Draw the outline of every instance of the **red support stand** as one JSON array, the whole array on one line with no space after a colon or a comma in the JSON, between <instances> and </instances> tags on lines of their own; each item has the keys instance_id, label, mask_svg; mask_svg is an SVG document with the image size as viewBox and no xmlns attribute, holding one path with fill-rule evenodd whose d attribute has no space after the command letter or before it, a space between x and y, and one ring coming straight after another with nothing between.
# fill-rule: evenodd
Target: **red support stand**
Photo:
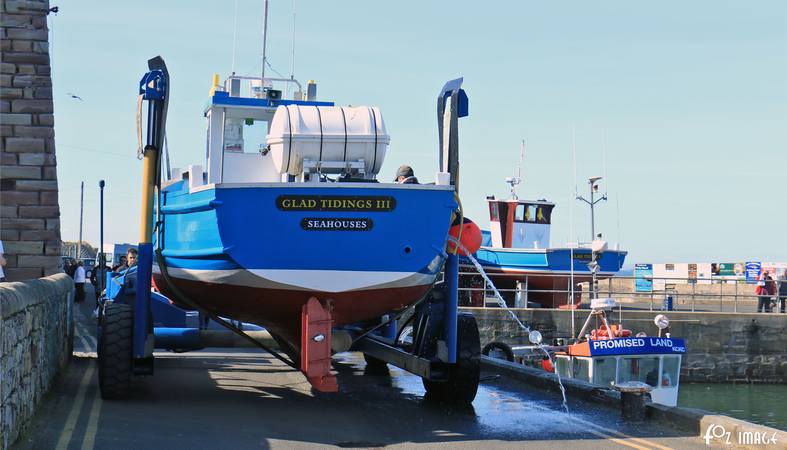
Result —
<instances>
[{"instance_id":1,"label":"red support stand","mask_svg":"<svg viewBox=\"0 0 787 450\"><path fill-rule=\"evenodd\" d=\"M338 385L335 375L331 374L331 334L332 324L331 313L323 307L315 297L311 297L302 308L301 325L301 357L300 366L307 379L315 389L321 392L338 392Z\"/></svg>"}]
</instances>

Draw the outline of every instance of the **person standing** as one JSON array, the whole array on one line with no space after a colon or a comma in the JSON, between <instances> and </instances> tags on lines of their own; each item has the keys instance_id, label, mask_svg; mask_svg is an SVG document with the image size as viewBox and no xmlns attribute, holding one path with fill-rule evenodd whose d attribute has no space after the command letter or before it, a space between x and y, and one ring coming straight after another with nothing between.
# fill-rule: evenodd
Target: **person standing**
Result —
<instances>
[{"instance_id":1,"label":"person standing","mask_svg":"<svg viewBox=\"0 0 787 450\"><path fill-rule=\"evenodd\" d=\"M74 282L76 290L76 297L75 301L78 303L82 303L85 298L85 294L84 287L86 280L86 276L84 266L84 262L80 259L76 264L76 268L74 271Z\"/></svg>"},{"instance_id":2,"label":"person standing","mask_svg":"<svg viewBox=\"0 0 787 450\"><path fill-rule=\"evenodd\" d=\"M777 296L778 294L778 300L780 304L780 313L785 313L785 305L787 302L787 269L785 269L779 279Z\"/></svg>"},{"instance_id":3,"label":"person standing","mask_svg":"<svg viewBox=\"0 0 787 450\"><path fill-rule=\"evenodd\" d=\"M406 165L401 165L397 171L394 181L399 184L419 184L418 179L414 176L414 172L411 167Z\"/></svg>"},{"instance_id":4,"label":"person standing","mask_svg":"<svg viewBox=\"0 0 787 450\"><path fill-rule=\"evenodd\" d=\"M138 253L136 249L130 248L127 253L127 262L128 266L125 270L124 275L122 294L126 296L127 303L133 305L136 296L137 278L137 263Z\"/></svg>"},{"instance_id":5,"label":"person standing","mask_svg":"<svg viewBox=\"0 0 787 450\"><path fill-rule=\"evenodd\" d=\"M4 281L5 277L3 268L6 264L6 261L4 257L4 251L2 241L0 241L0 282Z\"/></svg>"},{"instance_id":6,"label":"person standing","mask_svg":"<svg viewBox=\"0 0 787 450\"><path fill-rule=\"evenodd\" d=\"M773 281L767 273L763 271L758 278L757 286L755 289L755 294L758 298L757 312L771 312L770 304L771 298L775 291L775 285Z\"/></svg>"},{"instance_id":7,"label":"person standing","mask_svg":"<svg viewBox=\"0 0 787 450\"><path fill-rule=\"evenodd\" d=\"M777 284L773 277L772 278L770 274L766 274L766 284L768 299L768 312L772 312L772 307L776 304L771 302L772 298L774 301L777 294Z\"/></svg>"},{"instance_id":8,"label":"person standing","mask_svg":"<svg viewBox=\"0 0 787 450\"><path fill-rule=\"evenodd\" d=\"M127 261L127 257L126 255L122 255L119 259L119 263L113 266L112 265L111 271L114 272L119 273L124 271L128 269Z\"/></svg>"}]
</instances>

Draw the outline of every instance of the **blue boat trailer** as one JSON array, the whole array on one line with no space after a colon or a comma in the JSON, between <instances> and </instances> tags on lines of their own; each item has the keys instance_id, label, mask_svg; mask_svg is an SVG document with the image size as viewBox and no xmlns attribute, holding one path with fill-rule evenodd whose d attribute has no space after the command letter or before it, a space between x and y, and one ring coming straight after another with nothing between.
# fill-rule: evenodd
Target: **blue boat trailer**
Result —
<instances>
[{"instance_id":1,"label":"blue boat trailer","mask_svg":"<svg viewBox=\"0 0 787 450\"><path fill-rule=\"evenodd\" d=\"M300 365L290 353L288 359L274 350L261 329L224 319L209 313L180 294L173 299L180 307L164 296L150 290L154 253L162 274L167 279L167 269L160 251L154 252L153 235L157 224L154 215L154 194L160 187L161 158L167 109L169 76L163 60L157 57L147 61L150 71L141 79L139 109L144 101L148 102L146 143L143 154L143 202L138 262L136 273L136 294L131 296L109 286L124 286L122 280L109 280L106 299L99 314L98 337L99 387L103 398L120 398L128 395L132 376L153 374L153 349L189 351L228 342L226 338L212 332L210 325L220 325L266 351L290 366L303 371L303 354L309 350L304 345ZM422 377L428 396L440 401L469 404L475 398L480 376L480 341L475 318L471 315L458 313L458 249L455 245L444 252L443 282L435 284L422 299L403 311L389 313L376 324L362 324L324 331L329 342L332 334L336 337L333 351L362 351L370 366L382 366L389 363ZM458 190L458 118L468 116L468 101L461 78L447 82L439 94L437 111L440 146L440 172L450 175L450 183ZM302 343L307 345L327 339L305 319L311 300L304 307ZM464 225L459 202L453 231L460 237ZM323 312L314 298L318 312Z\"/></svg>"}]
</instances>

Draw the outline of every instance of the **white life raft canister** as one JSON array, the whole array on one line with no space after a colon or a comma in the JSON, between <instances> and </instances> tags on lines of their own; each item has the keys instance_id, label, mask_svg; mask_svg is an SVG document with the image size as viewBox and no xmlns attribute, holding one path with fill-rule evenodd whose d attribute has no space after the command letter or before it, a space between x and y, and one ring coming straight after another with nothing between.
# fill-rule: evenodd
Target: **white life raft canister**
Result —
<instances>
[{"instance_id":1,"label":"white life raft canister","mask_svg":"<svg viewBox=\"0 0 787 450\"><path fill-rule=\"evenodd\" d=\"M348 162L363 160L366 174L377 174L382 166L390 137L386 131L380 110L376 107L337 107L294 105L283 105L278 107L272 120L267 140L275 168L279 173L297 176L303 172L303 159L314 161Z\"/></svg>"}]
</instances>

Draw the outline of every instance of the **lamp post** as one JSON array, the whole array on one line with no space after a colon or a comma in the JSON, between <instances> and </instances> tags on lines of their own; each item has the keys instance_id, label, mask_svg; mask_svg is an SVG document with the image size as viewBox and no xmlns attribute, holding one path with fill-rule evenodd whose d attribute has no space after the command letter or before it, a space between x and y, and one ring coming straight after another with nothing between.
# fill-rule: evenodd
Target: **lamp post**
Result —
<instances>
[{"instance_id":1,"label":"lamp post","mask_svg":"<svg viewBox=\"0 0 787 450\"><path fill-rule=\"evenodd\" d=\"M594 299L598 298L598 283L597 274L599 267L598 258L606 249L606 244L601 241L596 242L597 237L595 231L595 227L594 208L596 203L607 200L606 194L601 194L603 195L596 200L595 195L598 190L598 186L597 182L604 177L596 176L588 179L590 191L590 201L578 194L576 198L586 203L590 206L591 214L591 244L592 246L591 261L588 265L592 276L590 298Z\"/></svg>"},{"instance_id":2,"label":"lamp post","mask_svg":"<svg viewBox=\"0 0 787 450\"><path fill-rule=\"evenodd\" d=\"M99 284L98 282L99 296L104 291L106 279L106 256L104 252L104 191L105 183L104 179L99 181L100 195L100 241L98 266L98 270Z\"/></svg>"},{"instance_id":3,"label":"lamp post","mask_svg":"<svg viewBox=\"0 0 787 450\"><path fill-rule=\"evenodd\" d=\"M579 195L575 196L577 200L581 200L589 205L591 210L591 241L596 239L595 229L594 214L594 208L596 203L607 200L607 195L602 193L602 196L595 200L595 194L598 190L598 186L597 182L604 177L599 176L595 176L588 179L590 190L590 200L585 199L583 196Z\"/></svg>"}]
</instances>

